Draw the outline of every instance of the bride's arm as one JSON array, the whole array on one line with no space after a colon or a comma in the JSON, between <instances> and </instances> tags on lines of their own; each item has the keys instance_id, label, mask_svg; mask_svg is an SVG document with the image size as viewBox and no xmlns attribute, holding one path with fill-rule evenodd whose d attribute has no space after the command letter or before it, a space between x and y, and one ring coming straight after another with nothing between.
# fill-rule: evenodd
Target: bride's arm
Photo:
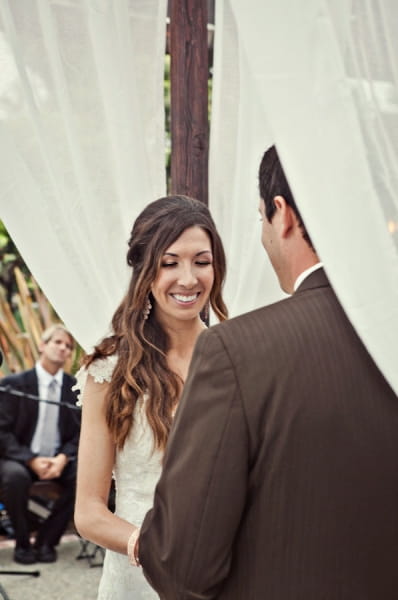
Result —
<instances>
[{"instance_id":1,"label":"bride's arm","mask_svg":"<svg viewBox=\"0 0 398 600\"><path fill-rule=\"evenodd\" d=\"M81 430L78 457L77 494L76 492L75 521L76 527L82 537L104 547L126 555L128 540L137 527L113 514L108 507L108 501L115 455L115 445L112 440L105 418L105 395L109 383L97 383L89 374L84 388Z\"/></svg>"}]
</instances>

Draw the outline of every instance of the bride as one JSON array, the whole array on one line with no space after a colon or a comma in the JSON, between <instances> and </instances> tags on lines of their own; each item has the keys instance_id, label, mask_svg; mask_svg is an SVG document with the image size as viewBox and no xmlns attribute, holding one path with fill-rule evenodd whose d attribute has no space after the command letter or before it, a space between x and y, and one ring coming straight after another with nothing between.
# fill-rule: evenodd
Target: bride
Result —
<instances>
[{"instance_id":1,"label":"bride","mask_svg":"<svg viewBox=\"0 0 398 600\"><path fill-rule=\"evenodd\" d=\"M154 489L160 474L162 458L196 340L205 326L200 317L210 304L219 321L225 319L227 312L221 292L225 274L225 257L221 241L207 207L199 201L183 196L169 196L150 203L138 217L131 232L127 261L133 272L128 290L112 319L113 334L103 339L85 361L77 376L83 407L79 454L75 524L81 536L107 549L98 596L99 600L130 600L159 598L143 576L141 569L130 565L127 548L152 504ZM113 472L116 494L116 508L113 514L107 504Z\"/></svg>"}]
</instances>

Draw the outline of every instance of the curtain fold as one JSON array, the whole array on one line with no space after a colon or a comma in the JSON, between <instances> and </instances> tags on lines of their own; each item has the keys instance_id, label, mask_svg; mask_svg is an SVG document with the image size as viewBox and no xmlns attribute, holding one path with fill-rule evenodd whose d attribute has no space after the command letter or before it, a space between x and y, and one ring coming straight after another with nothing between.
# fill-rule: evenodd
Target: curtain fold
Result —
<instances>
[{"instance_id":1,"label":"curtain fold","mask_svg":"<svg viewBox=\"0 0 398 600\"><path fill-rule=\"evenodd\" d=\"M84 348L88 349L106 333L113 313L125 290L128 278L125 262L128 235L134 219L145 204L165 194L163 79L167 0L84 0L53 0L49 3L38 0L4 0L0 5L0 61L2 73L0 88L0 148L2 159L0 170L0 215L33 274L58 313Z\"/></svg>"},{"instance_id":2,"label":"curtain fold","mask_svg":"<svg viewBox=\"0 0 398 600\"><path fill-rule=\"evenodd\" d=\"M241 47L240 24L232 10L231 2L216 2L214 58L209 168L209 205L223 241L227 258L227 275L224 293L230 316L234 316L284 297L276 277L266 258L260 241L261 231L258 208L259 200L257 173L263 150L273 142L272 134L259 94L255 91L256 82L247 62L247 58Z\"/></svg>"},{"instance_id":3,"label":"curtain fold","mask_svg":"<svg viewBox=\"0 0 398 600\"><path fill-rule=\"evenodd\" d=\"M248 0L244 5L238 0L230 0L223 3L237 25L230 43L237 48L239 66L245 60L251 82L247 102L242 94L242 81L234 81L235 75L217 71L213 76L222 78L224 92L218 100L220 108L235 95L240 108L235 108L239 122L233 133L212 149L213 156L223 157L224 143L230 155L243 149L239 163L231 161L224 168L224 173L238 171L245 177L252 172L254 156L252 148L276 143L303 218L333 285L348 316L381 370L398 393L398 372L396 365L398 342L398 163L397 159L398 125L398 39L396 35L398 20L398 6L391 0L364 2L357 0L313 0L293 4L285 0ZM245 123L258 101L267 119L270 134L266 137L261 128L253 129L251 140L246 137ZM227 41L232 35L226 21L216 35ZM263 277L256 265L245 264L252 279ZM261 294L251 300L258 305L264 304ZM228 198L224 197L220 213L227 210ZM242 221L243 235L248 235L247 224ZM221 158L213 163L214 172L219 168ZM248 184L245 192L252 192Z\"/></svg>"}]
</instances>

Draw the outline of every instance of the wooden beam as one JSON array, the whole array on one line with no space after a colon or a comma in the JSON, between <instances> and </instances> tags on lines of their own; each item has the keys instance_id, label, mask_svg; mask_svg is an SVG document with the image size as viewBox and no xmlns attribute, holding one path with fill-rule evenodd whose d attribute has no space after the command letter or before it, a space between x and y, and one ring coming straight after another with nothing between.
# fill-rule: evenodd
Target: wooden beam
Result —
<instances>
[{"instance_id":1,"label":"wooden beam","mask_svg":"<svg viewBox=\"0 0 398 600\"><path fill-rule=\"evenodd\" d=\"M207 0L170 0L170 47L171 63L170 67L171 101L171 193L185 194L196 198L208 204L208 157L209 135L208 112L208 58L207 35Z\"/></svg>"}]
</instances>

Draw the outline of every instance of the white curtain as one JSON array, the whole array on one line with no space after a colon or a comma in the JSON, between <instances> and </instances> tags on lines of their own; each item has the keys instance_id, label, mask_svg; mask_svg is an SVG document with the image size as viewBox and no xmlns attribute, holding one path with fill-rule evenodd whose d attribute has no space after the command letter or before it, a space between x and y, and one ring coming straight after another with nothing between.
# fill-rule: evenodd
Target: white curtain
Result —
<instances>
[{"instance_id":1,"label":"white curtain","mask_svg":"<svg viewBox=\"0 0 398 600\"><path fill-rule=\"evenodd\" d=\"M215 98L212 143L212 205L218 216L223 235L235 248L239 238L244 260L228 285L230 296L235 289L247 290L253 308L264 303L264 294L255 281L264 277L257 258L249 246L247 211L252 211L257 185L255 176L261 153L272 142L276 143L301 212L333 285L351 321L390 384L398 392L398 141L398 6L395 0L310 0L292 3L288 0L226 0L217 4L216 32L218 57L215 64L214 79L219 91ZM232 128L222 122L224 109L234 122ZM260 113L261 108L271 126L265 133ZM234 48L234 64L228 64L227 48ZM232 211L231 197L237 209ZM243 77L242 64L247 70Z\"/></svg>"},{"instance_id":2,"label":"white curtain","mask_svg":"<svg viewBox=\"0 0 398 600\"><path fill-rule=\"evenodd\" d=\"M125 290L128 276L125 261L129 231L138 212L148 203L165 193L163 79L167 1L161 0L0 0L0 215L32 272L61 317L84 348L88 349L106 333L112 315Z\"/></svg>"},{"instance_id":3,"label":"white curtain","mask_svg":"<svg viewBox=\"0 0 398 600\"><path fill-rule=\"evenodd\" d=\"M398 113L398 6L394 0L308 0L294 3L284 0L217 0L210 175L210 205L226 245L228 261L227 300L233 315L283 297L261 247L258 214L257 168L264 148L276 143L303 216L335 289L351 321L391 385L398 391L397 347L398 325L398 163L397 159ZM124 261L128 233L136 214L151 200L165 193L162 84L167 0L1 0L0 9L0 214L32 271L61 316L86 349L105 333L112 313L125 288L127 277Z\"/></svg>"},{"instance_id":4,"label":"white curtain","mask_svg":"<svg viewBox=\"0 0 398 600\"><path fill-rule=\"evenodd\" d=\"M228 1L216 1L212 108L209 171L209 205L223 240L227 256L227 279L224 293L230 316L234 316L277 300L284 296L271 266L267 260L260 241L261 231L258 208L259 202L257 171L264 149L273 143L272 132L268 124L260 96L255 90L256 83L240 43L239 23L234 14Z\"/></svg>"}]
</instances>

